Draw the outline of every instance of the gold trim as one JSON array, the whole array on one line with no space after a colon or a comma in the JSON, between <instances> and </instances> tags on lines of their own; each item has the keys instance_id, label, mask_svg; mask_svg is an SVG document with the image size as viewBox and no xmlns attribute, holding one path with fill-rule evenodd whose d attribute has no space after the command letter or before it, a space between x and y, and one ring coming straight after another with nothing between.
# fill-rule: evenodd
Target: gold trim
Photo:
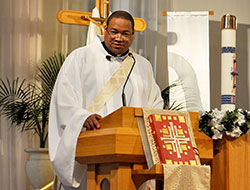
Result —
<instances>
[{"instance_id":1,"label":"gold trim","mask_svg":"<svg viewBox=\"0 0 250 190\"><path fill-rule=\"evenodd\" d=\"M39 190L50 190L52 187L54 183L54 181L51 182Z\"/></svg>"},{"instance_id":2,"label":"gold trim","mask_svg":"<svg viewBox=\"0 0 250 190\"><path fill-rule=\"evenodd\" d=\"M221 20L221 29L232 29L236 30L237 28L237 21L235 16L228 14L227 14L223 16Z\"/></svg>"}]
</instances>

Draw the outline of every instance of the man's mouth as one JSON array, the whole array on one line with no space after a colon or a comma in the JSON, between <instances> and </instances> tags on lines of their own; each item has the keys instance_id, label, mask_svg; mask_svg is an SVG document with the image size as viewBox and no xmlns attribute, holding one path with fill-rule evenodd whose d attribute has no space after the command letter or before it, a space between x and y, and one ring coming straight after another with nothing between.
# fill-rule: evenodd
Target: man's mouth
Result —
<instances>
[{"instance_id":1,"label":"man's mouth","mask_svg":"<svg viewBox=\"0 0 250 190\"><path fill-rule=\"evenodd\" d=\"M116 48L120 48L124 45L120 44L114 44L112 45Z\"/></svg>"}]
</instances>

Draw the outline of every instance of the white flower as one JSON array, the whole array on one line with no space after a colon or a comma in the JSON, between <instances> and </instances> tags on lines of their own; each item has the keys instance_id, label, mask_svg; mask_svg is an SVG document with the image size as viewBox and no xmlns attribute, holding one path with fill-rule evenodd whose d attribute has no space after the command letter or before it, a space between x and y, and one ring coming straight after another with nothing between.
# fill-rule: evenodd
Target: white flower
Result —
<instances>
[{"instance_id":1,"label":"white flower","mask_svg":"<svg viewBox=\"0 0 250 190\"><path fill-rule=\"evenodd\" d=\"M220 124L216 124L215 126L214 124L214 128L220 131L223 131L225 129L224 125Z\"/></svg>"},{"instance_id":2,"label":"white flower","mask_svg":"<svg viewBox=\"0 0 250 190\"><path fill-rule=\"evenodd\" d=\"M220 120L225 116L226 112L225 111L221 111L216 108L213 110L213 114L216 119Z\"/></svg>"},{"instance_id":3,"label":"white flower","mask_svg":"<svg viewBox=\"0 0 250 190\"><path fill-rule=\"evenodd\" d=\"M219 130L215 129L213 130L212 130L214 134L212 137L212 139L217 140L218 139L222 139L223 135Z\"/></svg>"},{"instance_id":4,"label":"white flower","mask_svg":"<svg viewBox=\"0 0 250 190\"><path fill-rule=\"evenodd\" d=\"M218 125L221 121L224 116L225 116L226 112L225 111L221 111L216 108L213 110L211 111L213 111L211 115L212 117L212 118L211 122L213 126Z\"/></svg>"},{"instance_id":5,"label":"white flower","mask_svg":"<svg viewBox=\"0 0 250 190\"><path fill-rule=\"evenodd\" d=\"M243 112L243 109L241 108L236 109L239 111L237 112Z\"/></svg>"},{"instance_id":6,"label":"white flower","mask_svg":"<svg viewBox=\"0 0 250 190\"><path fill-rule=\"evenodd\" d=\"M242 132L239 127L234 127L233 131L232 132L228 132L227 130L226 135L236 138L241 136L240 135L242 134Z\"/></svg>"},{"instance_id":7,"label":"white flower","mask_svg":"<svg viewBox=\"0 0 250 190\"><path fill-rule=\"evenodd\" d=\"M239 125L240 126L241 126L246 122L245 117L241 112L238 112L237 115L238 119L237 117L237 121Z\"/></svg>"},{"instance_id":8,"label":"white flower","mask_svg":"<svg viewBox=\"0 0 250 190\"><path fill-rule=\"evenodd\" d=\"M213 118L210 123L212 126L215 126L219 124L219 120L215 118Z\"/></svg>"}]
</instances>

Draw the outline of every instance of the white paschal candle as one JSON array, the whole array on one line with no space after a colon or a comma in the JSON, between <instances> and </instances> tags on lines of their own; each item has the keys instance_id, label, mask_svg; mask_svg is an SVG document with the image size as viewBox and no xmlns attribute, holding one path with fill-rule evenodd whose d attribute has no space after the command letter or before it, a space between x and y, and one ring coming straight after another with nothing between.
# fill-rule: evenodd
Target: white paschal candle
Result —
<instances>
[{"instance_id":1,"label":"white paschal candle","mask_svg":"<svg viewBox=\"0 0 250 190\"><path fill-rule=\"evenodd\" d=\"M235 16L229 15L227 14L222 17L221 24L221 110L230 110L230 111L235 109L235 104L236 82L236 75L239 75L236 71L236 53L235 55L236 49L236 31L237 25Z\"/></svg>"}]
</instances>

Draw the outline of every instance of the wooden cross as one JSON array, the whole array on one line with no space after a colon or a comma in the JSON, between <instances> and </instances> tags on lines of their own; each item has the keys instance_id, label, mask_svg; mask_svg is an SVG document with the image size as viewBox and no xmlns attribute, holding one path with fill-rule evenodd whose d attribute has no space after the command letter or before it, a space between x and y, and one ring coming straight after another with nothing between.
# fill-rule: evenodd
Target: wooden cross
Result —
<instances>
[{"instance_id":1,"label":"wooden cross","mask_svg":"<svg viewBox=\"0 0 250 190\"><path fill-rule=\"evenodd\" d=\"M57 20L62 23L69 24L80 25L84 25L88 26L90 23L91 22L101 28L102 34L104 30L104 26L108 17L110 10L110 0L96 0L96 8L99 10L100 18L94 17L92 17L92 13L88 12L75 11L71 10L62 10L57 13ZM135 31L144 31L146 28L146 23L144 19L134 17L135 27Z\"/></svg>"}]
</instances>

